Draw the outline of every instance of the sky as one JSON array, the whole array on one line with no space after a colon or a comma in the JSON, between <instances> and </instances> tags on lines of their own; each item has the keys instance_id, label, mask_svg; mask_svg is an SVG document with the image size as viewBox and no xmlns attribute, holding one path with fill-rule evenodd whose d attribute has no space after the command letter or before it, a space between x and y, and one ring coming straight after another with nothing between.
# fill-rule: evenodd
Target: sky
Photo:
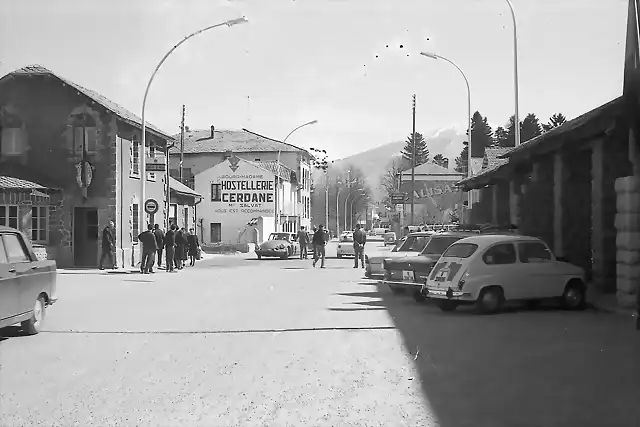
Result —
<instances>
[{"instance_id":1,"label":"sky","mask_svg":"<svg viewBox=\"0 0 640 427\"><path fill-rule=\"evenodd\" d=\"M466 129L467 93L464 81L452 64L419 56L421 50L436 53L453 61L463 70L470 83L472 111L479 110L493 126L503 125L514 111L513 55L513 25L506 0L50 0L0 0L0 76L28 64L39 64L68 79L97 91L140 116L145 86L158 62L170 48L189 34L207 26L244 16L250 23L212 29L187 41L167 59L153 82L146 105L146 119L169 134L179 133L182 104L186 105L186 124L192 128L247 129L280 140L302 123L317 119L317 124L300 129L287 141L301 147L323 148L333 160L407 137L412 128L411 97L417 95L416 130L428 136L447 128ZM621 95L622 87L627 0L512 0L517 16L520 101L520 118L533 111L544 121L557 111L572 119ZM449 147L445 157L455 157L461 147Z\"/></svg>"}]
</instances>

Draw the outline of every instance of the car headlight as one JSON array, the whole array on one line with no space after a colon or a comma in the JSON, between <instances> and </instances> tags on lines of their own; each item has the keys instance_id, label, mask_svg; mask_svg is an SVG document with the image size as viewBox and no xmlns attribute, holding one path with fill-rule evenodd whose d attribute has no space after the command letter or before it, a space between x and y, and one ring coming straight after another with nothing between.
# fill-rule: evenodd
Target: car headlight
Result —
<instances>
[{"instance_id":1,"label":"car headlight","mask_svg":"<svg viewBox=\"0 0 640 427\"><path fill-rule=\"evenodd\" d=\"M283 249L286 247L282 244L278 246L278 249Z\"/></svg>"}]
</instances>

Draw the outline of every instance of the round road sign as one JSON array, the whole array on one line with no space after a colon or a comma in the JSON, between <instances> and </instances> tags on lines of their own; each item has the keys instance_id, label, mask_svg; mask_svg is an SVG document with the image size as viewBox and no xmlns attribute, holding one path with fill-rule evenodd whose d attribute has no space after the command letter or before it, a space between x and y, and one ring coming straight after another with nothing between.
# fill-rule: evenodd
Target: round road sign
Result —
<instances>
[{"instance_id":1,"label":"round road sign","mask_svg":"<svg viewBox=\"0 0 640 427\"><path fill-rule=\"evenodd\" d=\"M149 214L154 214L159 210L159 206L157 201L153 199L149 199L145 202L144 206L145 212Z\"/></svg>"}]
</instances>

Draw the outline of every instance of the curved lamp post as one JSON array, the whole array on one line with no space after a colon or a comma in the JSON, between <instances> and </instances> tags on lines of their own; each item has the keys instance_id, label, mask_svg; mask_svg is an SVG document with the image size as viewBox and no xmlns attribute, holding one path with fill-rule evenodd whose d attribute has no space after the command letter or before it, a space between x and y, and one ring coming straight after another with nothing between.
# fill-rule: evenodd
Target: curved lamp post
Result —
<instances>
[{"instance_id":1,"label":"curved lamp post","mask_svg":"<svg viewBox=\"0 0 640 427\"><path fill-rule=\"evenodd\" d=\"M515 100L515 147L519 146L521 142L521 137L519 115L519 93L518 70L518 49L517 26L517 22L514 8L511 0L506 0L507 3L510 9L513 25L513 39L514 61L514 78Z\"/></svg>"},{"instance_id":2,"label":"curved lamp post","mask_svg":"<svg viewBox=\"0 0 640 427\"><path fill-rule=\"evenodd\" d=\"M280 217L279 210L279 180L281 149L279 149L277 156L277 163L276 168L277 170L276 175L278 180L275 189L275 204L274 219L275 231L278 232L279 222ZM295 128L286 136L282 142L284 144L291 135L300 128L318 123L316 119L311 121L303 124Z\"/></svg>"},{"instance_id":3,"label":"curved lamp post","mask_svg":"<svg viewBox=\"0 0 640 427\"><path fill-rule=\"evenodd\" d=\"M347 203L351 195L358 195L365 192L363 189L360 189L353 193L348 195L347 196L345 200L344 209L345 216L344 223L344 230L342 231L346 231L347 229Z\"/></svg>"},{"instance_id":4,"label":"curved lamp post","mask_svg":"<svg viewBox=\"0 0 640 427\"><path fill-rule=\"evenodd\" d=\"M340 235L340 231L339 210L339 196L342 189L346 188L350 188L351 185L357 182L357 180L355 180L346 183L346 187L340 187L337 192L336 199L336 231L338 236ZM345 231L346 229L346 199L345 201Z\"/></svg>"},{"instance_id":5,"label":"curved lamp post","mask_svg":"<svg viewBox=\"0 0 640 427\"><path fill-rule=\"evenodd\" d=\"M354 204L358 202L360 199L360 198L364 196L366 198L367 196L366 191L365 193L363 189L362 191L364 192L361 194L360 194L353 199L351 203L350 210L350 227L353 231L353 219L354 215L353 214L353 210Z\"/></svg>"},{"instance_id":6,"label":"curved lamp post","mask_svg":"<svg viewBox=\"0 0 640 427\"><path fill-rule=\"evenodd\" d=\"M181 45L191 38L211 29L224 26L230 27L239 24L249 22L246 18L242 17L204 28L193 33L187 36L178 43L167 52L157 65L148 82L145 91L143 99L141 115L141 150L139 151L140 175L140 186L141 198L138 209L139 219L139 230L144 230L145 218L146 213L144 209L144 205L146 200L145 188L146 184L146 129L145 112L147 97L152 83L156 75L160 68L169 56ZM169 172L167 169L166 174L168 183ZM168 208L166 213L168 218L169 213ZM169 156L168 149L166 155Z\"/></svg>"},{"instance_id":7,"label":"curved lamp post","mask_svg":"<svg viewBox=\"0 0 640 427\"><path fill-rule=\"evenodd\" d=\"M471 95L469 82L465 74L459 66L454 62L445 57L433 53L421 52L421 55L436 60L441 59L453 65L459 72L462 76L465 82L467 90L467 128L468 142L467 165L467 178L469 178L473 175L472 170L472 143L471 126L472 122L471 113ZM472 205L472 193L469 191L468 203L470 208Z\"/></svg>"}]
</instances>

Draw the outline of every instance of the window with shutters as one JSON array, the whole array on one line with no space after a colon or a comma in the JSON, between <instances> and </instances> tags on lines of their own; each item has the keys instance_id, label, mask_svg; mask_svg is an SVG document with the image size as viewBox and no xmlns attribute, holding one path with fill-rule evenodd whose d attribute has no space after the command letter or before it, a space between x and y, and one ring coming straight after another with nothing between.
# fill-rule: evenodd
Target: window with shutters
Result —
<instances>
[{"instance_id":1,"label":"window with shutters","mask_svg":"<svg viewBox=\"0 0 640 427\"><path fill-rule=\"evenodd\" d=\"M48 221L49 211L48 207L44 206L32 206L31 231L31 240L34 242L48 242Z\"/></svg>"},{"instance_id":2,"label":"window with shutters","mask_svg":"<svg viewBox=\"0 0 640 427\"><path fill-rule=\"evenodd\" d=\"M214 202L220 202L221 200L221 184L216 183L212 183L211 186L211 201Z\"/></svg>"},{"instance_id":3,"label":"window with shutters","mask_svg":"<svg viewBox=\"0 0 640 427\"><path fill-rule=\"evenodd\" d=\"M138 241L139 229L139 209L138 204L132 204L131 211L131 215L132 233L131 238L132 242L136 242Z\"/></svg>"},{"instance_id":4,"label":"window with shutters","mask_svg":"<svg viewBox=\"0 0 640 427\"><path fill-rule=\"evenodd\" d=\"M21 128L2 128L2 131L0 135L1 149L2 156L14 156L21 155L25 151L26 145L26 131Z\"/></svg>"},{"instance_id":5,"label":"window with shutters","mask_svg":"<svg viewBox=\"0 0 640 427\"><path fill-rule=\"evenodd\" d=\"M136 177L140 177L140 155L139 142L136 140L132 140L130 148L130 176Z\"/></svg>"},{"instance_id":6,"label":"window with shutters","mask_svg":"<svg viewBox=\"0 0 640 427\"><path fill-rule=\"evenodd\" d=\"M82 156L84 148L87 154L93 154L97 153L99 146L99 131L97 127L90 127L74 126L73 131L73 138L74 154L78 156Z\"/></svg>"}]
</instances>

